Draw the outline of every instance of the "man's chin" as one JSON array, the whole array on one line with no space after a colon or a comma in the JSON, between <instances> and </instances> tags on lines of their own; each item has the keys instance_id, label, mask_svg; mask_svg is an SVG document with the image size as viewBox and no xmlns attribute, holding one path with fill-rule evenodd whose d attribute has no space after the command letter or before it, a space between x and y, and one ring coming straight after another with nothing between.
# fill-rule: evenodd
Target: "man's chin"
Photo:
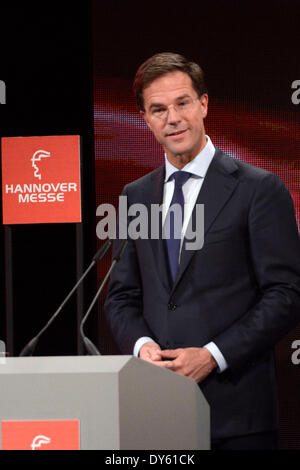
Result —
<instances>
[{"instance_id":1,"label":"man's chin","mask_svg":"<svg viewBox=\"0 0 300 470\"><path fill-rule=\"evenodd\" d=\"M175 158L190 157L192 154L192 149L191 149L184 147L180 148L178 145L176 148L173 148L166 151L167 155L170 155L171 158Z\"/></svg>"}]
</instances>

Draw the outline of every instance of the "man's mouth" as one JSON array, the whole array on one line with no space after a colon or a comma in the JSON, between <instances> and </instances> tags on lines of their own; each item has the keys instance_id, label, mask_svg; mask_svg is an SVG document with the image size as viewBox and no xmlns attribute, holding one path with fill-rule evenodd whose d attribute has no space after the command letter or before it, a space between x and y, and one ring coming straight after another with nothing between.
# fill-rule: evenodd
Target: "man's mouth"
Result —
<instances>
[{"instance_id":1,"label":"man's mouth","mask_svg":"<svg viewBox=\"0 0 300 470\"><path fill-rule=\"evenodd\" d=\"M175 132L169 133L168 132L167 137L174 136L182 135L185 131L186 133L186 129L182 130L180 130Z\"/></svg>"}]
</instances>

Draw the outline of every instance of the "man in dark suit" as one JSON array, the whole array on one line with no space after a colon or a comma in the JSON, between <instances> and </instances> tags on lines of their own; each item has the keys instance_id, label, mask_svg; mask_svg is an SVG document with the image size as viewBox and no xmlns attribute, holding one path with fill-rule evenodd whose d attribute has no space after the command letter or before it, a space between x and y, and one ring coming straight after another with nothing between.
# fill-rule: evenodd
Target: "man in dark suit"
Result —
<instances>
[{"instance_id":1,"label":"man in dark suit","mask_svg":"<svg viewBox=\"0 0 300 470\"><path fill-rule=\"evenodd\" d=\"M178 54L164 53L153 56L140 67L135 78L134 88L141 115L165 151L165 165L125 187L123 193L127 198L129 206L137 203L146 205L149 215L154 204L164 204L159 239L148 238L130 239L125 253L113 272L106 301L106 311L110 326L123 353L136 355L143 359L192 378L198 383L211 408L212 449L265 449L276 448L276 431L278 424L276 381L273 347L278 340L300 321L300 243L291 197L280 179L271 173L231 158L215 147L205 132L204 123L208 108L208 97L201 68ZM201 249L188 249L186 235L189 220L196 221L196 230L201 230L195 218L196 206L204 205L204 243ZM176 246L174 234L164 239L164 225L170 216L170 207L175 203L184 210L180 228L180 239Z\"/></svg>"}]
</instances>

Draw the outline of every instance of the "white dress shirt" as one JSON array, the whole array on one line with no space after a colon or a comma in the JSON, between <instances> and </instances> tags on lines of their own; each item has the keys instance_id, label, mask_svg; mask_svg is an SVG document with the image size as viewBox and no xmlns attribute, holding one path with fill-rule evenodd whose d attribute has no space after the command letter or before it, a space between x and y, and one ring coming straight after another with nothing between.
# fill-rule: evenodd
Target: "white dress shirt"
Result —
<instances>
[{"instance_id":1,"label":"white dress shirt","mask_svg":"<svg viewBox=\"0 0 300 470\"><path fill-rule=\"evenodd\" d=\"M181 250L182 244L188 224L190 218L207 171L215 153L215 149L209 137L206 135L207 142L205 146L199 154L191 161L184 166L182 170L192 173L192 176L186 181L182 187L185 202L184 211L184 217L182 230L180 252ZM179 170L171 164L165 155L165 170L166 170L163 195L163 207L162 211L163 223L167 214L173 195L175 184L174 179L168 181L171 175ZM211 342L202 347L207 348L213 356L218 365L218 371L221 372L227 368L227 364L225 359L221 352L215 343ZM138 339L135 344L133 354L138 357L140 348L147 342L153 341L153 339L148 337L143 337Z\"/></svg>"}]
</instances>

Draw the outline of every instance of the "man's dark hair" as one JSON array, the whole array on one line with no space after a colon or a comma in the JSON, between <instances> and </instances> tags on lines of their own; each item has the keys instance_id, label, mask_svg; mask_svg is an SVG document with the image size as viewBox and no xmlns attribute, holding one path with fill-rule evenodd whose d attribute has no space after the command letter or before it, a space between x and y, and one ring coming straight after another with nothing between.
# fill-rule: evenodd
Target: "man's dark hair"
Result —
<instances>
[{"instance_id":1,"label":"man's dark hair","mask_svg":"<svg viewBox=\"0 0 300 470\"><path fill-rule=\"evenodd\" d=\"M133 84L133 89L139 110L145 111L144 106L143 90L156 79L168 73L176 71L181 71L187 74L191 78L192 84L199 97L205 93L207 93L207 89L205 83L204 74L200 66L194 62L191 62L181 55L174 53L166 52L156 54L143 63L137 70Z\"/></svg>"}]
</instances>

